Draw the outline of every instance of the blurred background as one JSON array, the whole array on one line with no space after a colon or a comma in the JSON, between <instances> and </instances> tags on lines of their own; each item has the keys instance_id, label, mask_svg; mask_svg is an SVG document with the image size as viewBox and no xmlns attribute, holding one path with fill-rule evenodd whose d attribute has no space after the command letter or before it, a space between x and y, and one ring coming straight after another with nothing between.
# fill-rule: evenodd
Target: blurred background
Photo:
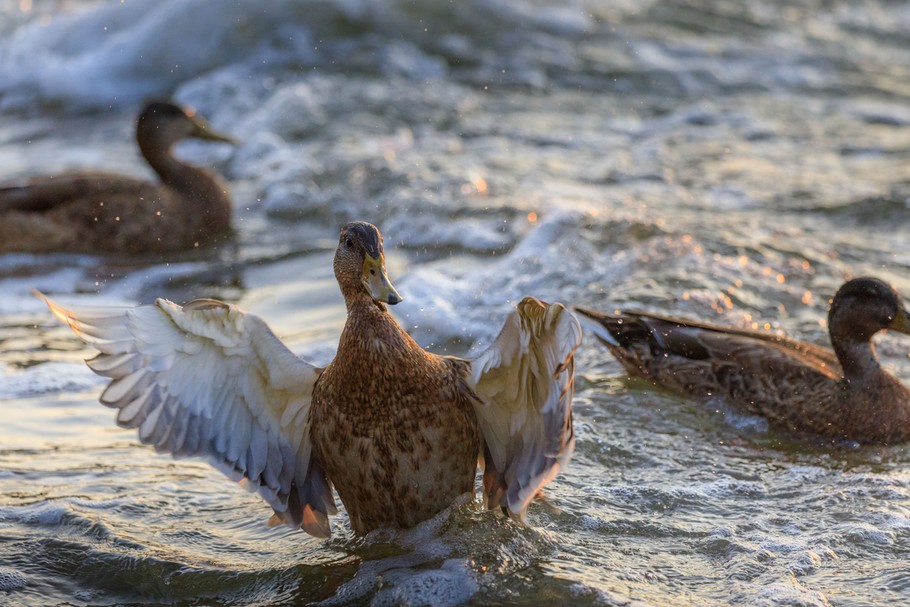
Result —
<instances>
[{"instance_id":1,"label":"blurred background","mask_svg":"<svg viewBox=\"0 0 910 607\"><path fill-rule=\"evenodd\" d=\"M0 180L90 167L152 178L134 143L134 117L145 99L167 97L193 107L239 146L180 143L177 156L223 174L233 191L235 235L230 243L182 254L148 257L0 254L0 601L16 605L157 604L547 604L561 599L589 605L904 605L910 595L910 476L906 448L821 447L791 438L724 406L684 401L626 381L620 367L589 337L579 352L575 459L547 491L555 510L536 506L526 529L464 504L413 531L353 537L342 511L329 542L264 525L269 509L199 462L174 462L143 447L96 400L102 384L80 361L91 353L31 295L35 287L67 303L135 303L217 296L260 314L296 352L319 365L331 360L345 314L330 265L339 227L349 220L371 221L384 232L391 279L406 300L392 312L421 344L435 351L466 356L490 343L509 308L525 295L606 309L634 307L743 327L766 328L827 346L825 316L830 296L846 278L871 273L910 294L910 2L882 0L723 1L364 0L0 0ZM878 343L887 367L910 379L910 342L886 335Z\"/></svg>"}]
</instances>

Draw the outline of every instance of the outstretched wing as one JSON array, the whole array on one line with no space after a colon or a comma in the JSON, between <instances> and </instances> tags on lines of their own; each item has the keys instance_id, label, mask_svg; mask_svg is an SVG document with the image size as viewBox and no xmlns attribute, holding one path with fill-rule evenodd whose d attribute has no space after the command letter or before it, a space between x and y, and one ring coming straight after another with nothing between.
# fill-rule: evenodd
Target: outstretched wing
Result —
<instances>
[{"instance_id":1,"label":"outstretched wing","mask_svg":"<svg viewBox=\"0 0 910 607\"><path fill-rule=\"evenodd\" d=\"M571 407L574 387L574 352L581 342L581 328L574 316L561 304L549 305L527 296L511 314L496 340L471 363L473 387L479 399L475 409L484 438L484 495L487 508L501 507L513 517L523 521L529 504L536 495L568 462L574 447Z\"/></svg>"},{"instance_id":2,"label":"outstretched wing","mask_svg":"<svg viewBox=\"0 0 910 607\"><path fill-rule=\"evenodd\" d=\"M257 492L276 512L271 522L281 522L319 537L329 537L328 515L336 513L330 485L311 455L309 412L313 387L321 371L290 352L259 317L215 300L197 300L182 307L164 299L139 307L65 309L44 298L53 313L67 324L86 342L101 352L86 363L96 373L113 379L99 398L103 404L118 409L117 424L124 428L137 428L140 440L176 457L202 456L232 479Z\"/></svg>"}]
</instances>

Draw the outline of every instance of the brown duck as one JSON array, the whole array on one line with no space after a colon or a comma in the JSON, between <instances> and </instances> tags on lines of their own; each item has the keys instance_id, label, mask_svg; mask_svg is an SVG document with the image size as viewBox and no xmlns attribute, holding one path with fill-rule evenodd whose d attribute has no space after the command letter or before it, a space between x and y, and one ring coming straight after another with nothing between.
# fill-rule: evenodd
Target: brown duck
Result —
<instances>
[{"instance_id":1,"label":"brown duck","mask_svg":"<svg viewBox=\"0 0 910 607\"><path fill-rule=\"evenodd\" d=\"M877 333L887 329L910 334L910 319L898 293L880 279L865 277L846 281L833 298L827 319L833 350L772 334L717 326L639 312L608 314L584 308L574 309L590 321L594 332L632 376L639 376L678 394L697 397L718 397L749 412L767 417L773 425L790 431L815 434L835 439L848 439L863 443L892 443L910 440L910 389L880 366L870 339Z\"/></svg>"},{"instance_id":2,"label":"brown duck","mask_svg":"<svg viewBox=\"0 0 910 607\"><path fill-rule=\"evenodd\" d=\"M231 223L231 203L226 184L220 177L204 169L189 165L176 159L171 152L174 143L188 137L226 142L232 139L211 129L198 115L167 102L152 102L145 106L138 118L136 136L141 153L160 178L160 184L121 175L92 172L78 172L32 178L26 182L0 185L0 252L13 252L160 253L184 250L207 244L228 234Z\"/></svg>"},{"instance_id":3,"label":"brown duck","mask_svg":"<svg viewBox=\"0 0 910 607\"><path fill-rule=\"evenodd\" d=\"M102 403L118 409L117 424L138 429L140 440L174 456L203 456L234 479L257 491L275 510L274 522L283 522L322 538L330 534L328 515L336 512L331 489L333 483L357 533L387 526L410 527L438 513L464 492L473 494L478 458L483 459L485 503L523 521L529 503L568 461L574 445L571 411L574 376L574 351L582 339L579 323L563 306L526 298L510 313L497 339L474 360L437 356L420 348L385 308L402 300L387 278L381 234L373 225L357 222L342 228L333 268L347 307L347 319L334 360L324 369L316 368L290 352L259 318L215 300L198 300L181 307L165 300L134 308L65 309L48 301L53 312L102 353L87 362L94 371L113 380L101 396Z\"/></svg>"}]
</instances>

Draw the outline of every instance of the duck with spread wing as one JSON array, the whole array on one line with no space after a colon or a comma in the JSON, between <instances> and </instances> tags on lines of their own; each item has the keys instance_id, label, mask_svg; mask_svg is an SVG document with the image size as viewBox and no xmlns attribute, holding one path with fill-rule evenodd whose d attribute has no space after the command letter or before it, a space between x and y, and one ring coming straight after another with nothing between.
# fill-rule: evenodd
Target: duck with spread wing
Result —
<instances>
[{"instance_id":1,"label":"duck with spread wing","mask_svg":"<svg viewBox=\"0 0 910 607\"><path fill-rule=\"evenodd\" d=\"M574 383L574 352L581 340L581 327L566 307L525 297L509 315L499 335L483 353L470 360L425 352L397 323L386 308L402 300L387 278L381 233L374 225L357 221L343 227L334 259L334 271L348 311L335 359L323 370L293 355L258 317L216 300L197 300L182 307L163 299L140 307L66 309L48 300L52 312L101 353L87 363L95 372L112 379L100 401L118 410L117 424L138 430L140 440L176 457L201 455L229 476L259 493L275 511L271 523L281 522L322 538L330 535L329 515L337 513L331 489L334 485L357 534L381 527L410 527L437 514L463 493L473 493L478 462L482 459L484 504L523 521L532 498L566 465L574 447L571 405Z\"/></svg>"}]
</instances>

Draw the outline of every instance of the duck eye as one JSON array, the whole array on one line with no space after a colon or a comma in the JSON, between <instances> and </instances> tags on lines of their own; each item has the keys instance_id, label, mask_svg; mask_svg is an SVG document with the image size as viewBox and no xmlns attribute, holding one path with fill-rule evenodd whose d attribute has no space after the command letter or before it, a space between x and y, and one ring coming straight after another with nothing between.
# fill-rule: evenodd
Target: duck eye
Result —
<instances>
[{"instance_id":1,"label":"duck eye","mask_svg":"<svg viewBox=\"0 0 910 607\"><path fill-rule=\"evenodd\" d=\"M353 243L351 239L350 238L346 238L345 241L345 246L349 249L353 248Z\"/></svg>"}]
</instances>

